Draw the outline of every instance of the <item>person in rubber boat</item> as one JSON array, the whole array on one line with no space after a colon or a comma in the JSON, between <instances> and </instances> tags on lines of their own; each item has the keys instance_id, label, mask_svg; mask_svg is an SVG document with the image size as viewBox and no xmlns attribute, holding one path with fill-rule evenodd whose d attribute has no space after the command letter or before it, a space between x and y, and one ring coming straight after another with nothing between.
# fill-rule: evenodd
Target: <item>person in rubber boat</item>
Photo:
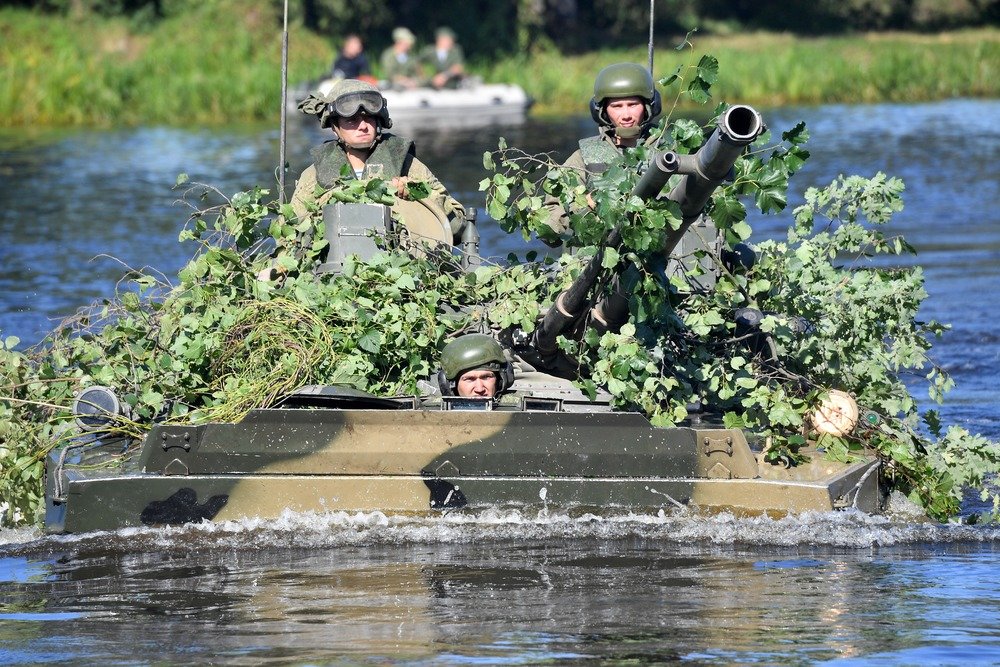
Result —
<instances>
[{"instance_id":1,"label":"person in rubber boat","mask_svg":"<svg viewBox=\"0 0 1000 667\"><path fill-rule=\"evenodd\" d=\"M326 204L323 199L316 200L317 185L329 189L345 179L382 178L394 185L398 199L407 199L407 184L410 180L425 182L430 194L419 203L435 212L441 220L446 220L453 238L458 239L465 224L464 208L448 192L427 166L417 159L413 142L406 138L386 132L392 125L385 99L376 87L364 81L348 79L336 83L327 95L312 94L298 105L303 113L317 115L322 127L331 129L336 137L311 151L315 162L304 170L297 181L291 204L297 217L303 219L309 214L308 203Z\"/></svg>"},{"instance_id":2,"label":"person in rubber boat","mask_svg":"<svg viewBox=\"0 0 1000 667\"><path fill-rule=\"evenodd\" d=\"M592 118L598 125L599 131L597 135L580 140L578 149L563 163L563 167L574 168L583 172L588 183L621 158L625 151L647 141L662 108L661 97L655 86L652 76L646 68L636 63L616 63L603 68L595 78L594 93L589 105ZM549 212L548 224L553 234L543 240L552 245L560 245L560 237L570 231L569 214L554 196L544 202ZM591 209L596 205L588 193L587 200Z\"/></svg>"},{"instance_id":3,"label":"person in rubber boat","mask_svg":"<svg viewBox=\"0 0 1000 667\"><path fill-rule=\"evenodd\" d=\"M357 79L370 74L370 66L360 37L355 34L348 34L345 39L340 52L331 67L331 77L342 79Z\"/></svg>"},{"instance_id":4,"label":"person in rubber boat","mask_svg":"<svg viewBox=\"0 0 1000 667\"><path fill-rule=\"evenodd\" d=\"M428 66L431 73L429 81L430 86L437 89L446 88L458 88L465 76L464 63L464 55L461 47L456 44L456 34L450 28L442 26L435 31L435 45L426 47L423 51L421 60Z\"/></svg>"},{"instance_id":5,"label":"person in rubber boat","mask_svg":"<svg viewBox=\"0 0 1000 667\"><path fill-rule=\"evenodd\" d=\"M441 352L441 368L437 376L442 394L476 398L495 398L507 390L513 383L513 365L508 361L500 344L493 337L483 334L466 334L447 344Z\"/></svg>"},{"instance_id":6,"label":"person in rubber boat","mask_svg":"<svg viewBox=\"0 0 1000 667\"><path fill-rule=\"evenodd\" d=\"M423 77L422 63L411 51L416 41L414 34L408 29L404 27L397 27L392 32L393 44L382 53L380 61L383 79L388 82L389 87L400 89L411 89L419 86Z\"/></svg>"}]
</instances>

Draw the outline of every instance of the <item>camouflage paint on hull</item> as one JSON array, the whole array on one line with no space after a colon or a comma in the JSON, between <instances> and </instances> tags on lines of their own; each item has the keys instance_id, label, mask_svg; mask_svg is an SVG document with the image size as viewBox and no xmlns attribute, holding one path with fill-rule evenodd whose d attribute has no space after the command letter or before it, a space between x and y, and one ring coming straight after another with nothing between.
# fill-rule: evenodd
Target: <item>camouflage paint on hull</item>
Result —
<instances>
[{"instance_id":1,"label":"camouflage paint on hull","mask_svg":"<svg viewBox=\"0 0 1000 667\"><path fill-rule=\"evenodd\" d=\"M690 505L711 510L784 513L852 506L875 512L879 506L877 463L873 458L852 465L826 461L816 452L811 463L788 470L759 462L741 430L718 428L653 428L643 416L631 413L504 410L476 411L430 409L278 409L256 410L239 423L154 427L134 462L119 469L84 467L102 448L86 451L75 464L49 459L46 528L53 532L76 532L148 525L174 525L194 521L276 517L285 511L382 511L388 513L426 513L443 510L471 511L502 506L652 511Z\"/></svg>"}]
</instances>

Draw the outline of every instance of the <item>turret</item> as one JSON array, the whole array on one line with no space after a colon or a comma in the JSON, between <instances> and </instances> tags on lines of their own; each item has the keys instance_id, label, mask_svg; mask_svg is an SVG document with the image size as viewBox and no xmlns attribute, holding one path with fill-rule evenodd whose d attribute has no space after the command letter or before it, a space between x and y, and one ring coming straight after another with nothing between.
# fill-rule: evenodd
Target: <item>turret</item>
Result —
<instances>
[{"instance_id":1,"label":"turret","mask_svg":"<svg viewBox=\"0 0 1000 667\"><path fill-rule=\"evenodd\" d=\"M682 220L680 227L667 235L662 248L663 255L669 256L681 241L690 226L697 220L715 189L722 183L747 145L753 142L765 129L760 113L748 106L736 105L725 111L714 132L694 155L680 155L670 151L655 154L647 170L631 192L645 201L658 197L669 180L674 174L684 176L666 196L680 205ZM556 341L560 334L576 327L587 312L591 291L600 275L604 250L602 249L583 270L573 284L559 295L538 326L527 347L526 359L555 375L575 376L575 365L561 354ZM616 276L614 289L591 309L593 324L604 330L618 331L628 318L628 295L618 288L620 276ZM617 247L621 241L621 230L616 227L609 234L604 247Z\"/></svg>"}]
</instances>

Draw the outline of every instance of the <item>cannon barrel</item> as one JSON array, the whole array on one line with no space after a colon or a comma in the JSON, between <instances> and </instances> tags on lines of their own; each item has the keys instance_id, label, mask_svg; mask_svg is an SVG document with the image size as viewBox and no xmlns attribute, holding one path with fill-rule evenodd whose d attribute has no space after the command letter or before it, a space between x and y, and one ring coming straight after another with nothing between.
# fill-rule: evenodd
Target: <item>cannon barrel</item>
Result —
<instances>
[{"instance_id":1,"label":"cannon barrel","mask_svg":"<svg viewBox=\"0 0 1000 667\"><path fill-rule=\"evenodd\" d=\"M681 226L667 236L662 250L665 255L669 255L691 224L701 213L715 189L722 183L747 145L756 140L765 129L762 117L754 108L744 105L736 105L729 108L723 115L717 127L709 138L694 155L678 156L679 162L677 172L685 176L666 196L680 205L683 218Z\"/></svg>"},{"instance_id":2,"label":"cannon barrel","mask_svg":"<svg viewBox=\"0 0 1000 667\"><path fill-rule=\"evenodd\" d=\"M569 287L558 295L556 301L539 324L533 338L533 346L545 358L558 354L556 338L583 314L589 302L590 292L601 272L604 249L602 248ZM646 200L653 198L659 193L673 174L677 172L680 162L676 153L668 151L655 154L648 169L633 189L632 194ZM620 229L616 226L608 235L605 246L616 247L621 241Z\"/></svg>"},{"instance_id":3,"label":"cannon barrel","mask_svg":"<svg viewBox=\"0 0 1000 667\"><path fill-rule=\"evenodd\" d=\"M667 235L662 250L665 255L669 255L686 231L701 213L713 192L729 173L746 146L753 142L766 129L761 116L754 108L744 105L734 105L726 111L708 139L694 155L680 155L670 151L655 154L645 172L631 192L645 201L657 197L673 175L679 174L684 176L666 196L680 205L682 216L681 226ZM569 287L559 295L536 329L532 342L540 361L556 363L558 355L557 337L576 323L586 310L590 293L600 274L603 254L602 248ZM593 308L595 322L603 329L617 330L628 316L627 295L616 286L612 293ZM618 227L610 231L605 246L616 247L622 238Z\"/></svg>"}]
</instances>

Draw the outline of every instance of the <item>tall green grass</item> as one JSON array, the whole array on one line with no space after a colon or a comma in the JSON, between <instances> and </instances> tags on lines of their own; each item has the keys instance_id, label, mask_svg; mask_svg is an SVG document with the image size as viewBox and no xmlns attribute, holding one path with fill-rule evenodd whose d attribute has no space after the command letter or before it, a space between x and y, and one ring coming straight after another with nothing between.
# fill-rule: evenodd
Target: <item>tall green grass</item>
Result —
<instances>
[{"instance_id":1,"label":"tall green grass","mask_svg":"<svg viewBox=\"0 0 1000 667\"><path fill-rule=\"evenodd\" d=\"M793 104L888 102L912 102L955 97L1000 97L1000 31L995 29L959 32L930 36L894 34L812 39L770 34L743 35L737 38L695 38L694 49L658 48L654 68L658 77L666 77L680 65L695 64L702 53L711 53L719 60L721 75L712 90L714 98L766 106ZM582 110L592 93L593 77L602 66L619 61L647 62L647 50L643 48L627 51L605 51L567 58L551 52L497 63L486 69L487 78L519 83L534 95L539 113L559 113ZM674 100L667 90L667 102Z\"/></svg>"},{"instance_id":2,"label":"tall green grass","mask_svg":"<svg viewBox=\"0 0 1000 667\"><path fill-rule=\"evenodd\" d=\"M281 33L276 17L247 10L237 2L206 3L199 11L165 20L150 33L131 33L125 21L86 19L74 22L64 18L37 15L23 10L0 9L0 125L98 125L155 123L178 124L206 124L277 117L280 110ZM290 38L289 81L306 80L329 66L330 44L303 30Z\"/></svg>"},{"instance_id":3,"label":"tall green grass","mask_svg":"<svg viewBox=\"0 0 1000 667\"><path fill-rule=\"evenodd\" d=\"M280 108L281 33L279 19L262 3L221 0L203 3L197 10L159 22L149 32L134 32L124 20L71 19L8 8L0 9L0 125L212 124L277 118ZM900 34L814 39L771 34L746 34L733 37L695 37L694 49L674 50L663 44L656 53L656 74L664 76L682 64L693 64L701 53L711 53L720 60L722 76L712 91L716 98L765 106L838 102L915 101L961 96L1000 98L1000 29L986 29L927 36ZM471 68L488 80L521 84L535 100L538 114L577 113L585 108L595 73L606 64L623 60L646 62L646 49L640 47L629 51L604 50L570 57L551 52L518 55L493 63L472 63ZM328 67L333 54L331 41L297 27L290 33L289 80L291 84L319 77Z\"/></svg>"}]
</instances>

